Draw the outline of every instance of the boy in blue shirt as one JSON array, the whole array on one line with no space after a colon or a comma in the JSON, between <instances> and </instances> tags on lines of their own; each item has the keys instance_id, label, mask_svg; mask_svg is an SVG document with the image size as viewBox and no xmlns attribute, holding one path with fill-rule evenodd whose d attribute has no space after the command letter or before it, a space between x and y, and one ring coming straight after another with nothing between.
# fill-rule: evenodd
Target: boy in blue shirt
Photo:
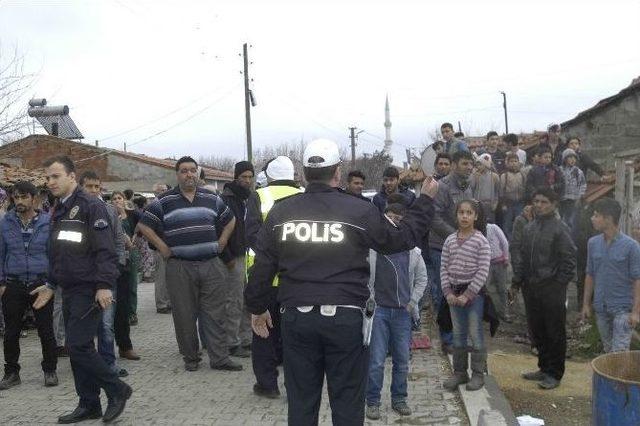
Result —
<instances>
[{"instance_id":1,"label":"boy in blue shirt","mask_svg":"<svg viewBox=\"0 0 640 426\"><path fill-rule=\"evenodd\" d=\"M585 283L582 316L583 320L589 318L595 310L597 325L605 351L610 352L629 350L632 331L640 321L640 244L630 237L622 233L619 228L619 220L621 213L621 206L616 200L605 198L595 203L594 212L591 220L595 230L601 233L589 239L588 244L587 272ZM593 308L591 305L593 294Z\"/></svg>"}]
</instances>

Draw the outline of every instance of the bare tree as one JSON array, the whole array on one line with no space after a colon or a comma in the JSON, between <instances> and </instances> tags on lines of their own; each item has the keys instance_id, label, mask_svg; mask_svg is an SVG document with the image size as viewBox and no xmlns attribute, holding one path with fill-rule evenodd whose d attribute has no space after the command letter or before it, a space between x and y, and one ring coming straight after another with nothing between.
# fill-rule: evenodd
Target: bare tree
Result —
<instances>
[{"instance_id":1,"label":"bare tree","mask_svg":"<svg viewBox=\"0 0 640 426\"><path fill-rule=\"evenodd\" d=\"M227 172L233 172L234 166L238 161L238 160L232 157L224 156L226 157L218 157L213 155L205 156L201 155L198 160L199 164L213 168L219 170Z\"/></svg>"},{"instance_id":2,"label":"bare tree","mask_svg":"<svg viewBox=\"0 0 640 426\"><path fill-rule=\"evenodd\" d=\"M295 175L295 179L302 183L303 179L303 155L306 143L302 138L298 141L284 142L276 146L269 146L259 149L254 152L254 165L257 171L261 170L266 164L270 160L278 156L286 156L291 159L294 165Z\"/></svg>"},{"instance_id":3,"label":"bare tree","mask_svg":"<svg viewBox=\"0 0 640 426\"><path fill-rule=\"evenodd\" d=\"M36 75L25 71L25 58L19 51L17 47L7 55L0 44L0 142L7 143L19 138L25 134L29 126L29 121L27 115L29 93L35 82Z\"/></svg>"},{"instance_id":4,"label":"bare tree","mask_svg":"<svg viewBox=\"0 0 640 426\"><path fill-rule=\"evenodd\" d=\"M366 177L366 188L369 189L378 190L382 184L382 176L385 168L389 167L392 163L391 156L381 151L376 151L372 154L364 154L363 156L356 159L355 170L361 170ZM342 183L346 185L348 172L352 169L343 166L342 175Z\"/></svg>"}]
</instances>

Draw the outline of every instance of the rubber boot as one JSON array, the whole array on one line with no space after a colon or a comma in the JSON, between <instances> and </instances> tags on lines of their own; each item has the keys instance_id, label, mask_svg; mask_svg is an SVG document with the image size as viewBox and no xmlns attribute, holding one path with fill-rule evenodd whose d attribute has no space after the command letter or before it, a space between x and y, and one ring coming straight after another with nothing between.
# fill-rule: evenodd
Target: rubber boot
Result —
<instances>
[{"instance_id":1,"label":"rubber boot","mask_svg":"<svg viewBox=\"0 0 640 426\"><path fill-rule=\"evenodd\" d=\"M443 383L443 387L447 390L452 392L456 390L459 385L469 382L469 377L467 372L468 366L468 354L466 348L453 348L453 376Z\"/></svg>"},{"instance_id":2,"label":"rubber boot","mask_svg":"<svg viewBox=\"0 0 640 426\"><path fill-rule=\"evenodd\" d=\"M486 351L472 351L471 354L471 361L472 377L470 382L466 386L467 391L475 391L481 389L484 385L484 374L486 371L486 365L487 355Z\"/></svg>"}]
</instances>

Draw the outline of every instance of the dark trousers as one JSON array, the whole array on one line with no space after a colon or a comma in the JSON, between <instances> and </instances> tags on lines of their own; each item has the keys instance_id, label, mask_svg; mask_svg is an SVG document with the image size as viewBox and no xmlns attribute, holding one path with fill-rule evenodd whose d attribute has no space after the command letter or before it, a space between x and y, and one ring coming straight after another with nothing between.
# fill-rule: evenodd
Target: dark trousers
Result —
<instances>
[{"instance_id":1,"label":"dark trousers","mask_svg":"<svg viewBox=\"0 0 640 426\"><path fill-rule=\"evenodd\" d=\"M277 366L282 363L282 357L281 318L279 303L275 303L268 307L273 323L273 328L269 330L269 336L265 339L253 333L251 351L252 366L257 383L264 389L273 390L278 389L278 373Z\"/></svg>"},{"instance_id":2,"label":"dark trousers","mask_svg":"<svg viewBox=\"0 0 640 426\"><path fill-rule=\"evenodd\" d=\"M285 384L287 390L288 406L288 425L317 425L324 378L326 373L329 398L332 411L332 423L337 426L352 425L362 425L364 421L365 396L369 358L369 350L363 346L362 325L362 313L359 309L345 308L338 308L335 316L322 316L317 306L311 312L303 313L294 308L286 308L282 316L282 330Z\"/></svg>"},{"instance_id":3,"label":"dark trousers","mask_svg":"<svg viewBox=\"0 0 640 426\"><path fill-rule=\"evenodd\" d=\"M565 368L566 344L566 295L567 285L549 281L533 284L525 283L523 293L528 324L532 339L538 350L538 366L540 370L558 380L562 379Z\"/></svg>"},{"instance_id":4,"label":"dark trousers","mask_svg":"<svg viewBox=\"0 0 640 426\"><path fill-rule=\"evenodd\" d=\"M63 289L63 305L66 330L66 344L68 348L75 383L76 391L80 399L79 405L87 408L100 407L100 389L104 389L108 399L122 392L124 383L118 379L117 375L105 362L95 349L94 340L103 315L98 307L87 314L95 300L95 290L91 288L77 288Z\"/></svg>"},{"instance_id":5,"label":"dark trousers","mask_svg":"<svg viewBox=\"0 0 640 426\"><path fill-rule=\"evenodd\" d=\"M2 310L5 322L4 348L5 366L5 373L19 372L20 368L19 362L20 349L19 338L23 323L22 319L26 309L35 301L36 297L29 294L30 289L25 282L18 283L8 283L2 298ZM42 348L43 360L41 364L43 372L56 372L57 363L56 344L53 328L53 298L45 306L38 310L34 310L35 321Z\"/></svg>"},{"instance_id":6,"label":"dark trousers","mask_svg":"<svg viewBox=\"0 0 640 426\"><path fill-rule=\"evenodd\" d=\"M128 272L121 268L120 275L117 281L116 302L114 324L114 331L116 344L121 351L131 350L133 348L130 336L130 326L129 317L130 307L129 298L130 276Z\"/></svg>"}]
</instances>

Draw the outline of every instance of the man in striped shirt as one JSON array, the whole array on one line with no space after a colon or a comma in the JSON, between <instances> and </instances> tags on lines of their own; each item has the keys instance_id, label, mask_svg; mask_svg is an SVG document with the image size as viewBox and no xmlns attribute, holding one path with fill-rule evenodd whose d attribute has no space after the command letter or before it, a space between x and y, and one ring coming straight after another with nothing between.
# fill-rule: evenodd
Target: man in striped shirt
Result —
<instances>
[{"instance_id":1,"label":"man in striped shirt","mask_svg":"<svg viewBox=\"0 0 640 426\"><path fill-rule=\"evenodd\" d=\"M220 197L205 189L197 187L198 175L198 163L190 157L183 157L176 163L177 187L164 193L148 207L138 225L141 232L158 250L167 261L166 272L166 281L172 308L176 336L180 352L183 356L186 371L196 371L201 360L196 320L199 320L211 367L215 369L237 371L241 370L242 366L230 360L224 328L227 296L229 283L226 279L225 266L219 258L235 226L235 217Z\"/></svg>"}]
</instances>

